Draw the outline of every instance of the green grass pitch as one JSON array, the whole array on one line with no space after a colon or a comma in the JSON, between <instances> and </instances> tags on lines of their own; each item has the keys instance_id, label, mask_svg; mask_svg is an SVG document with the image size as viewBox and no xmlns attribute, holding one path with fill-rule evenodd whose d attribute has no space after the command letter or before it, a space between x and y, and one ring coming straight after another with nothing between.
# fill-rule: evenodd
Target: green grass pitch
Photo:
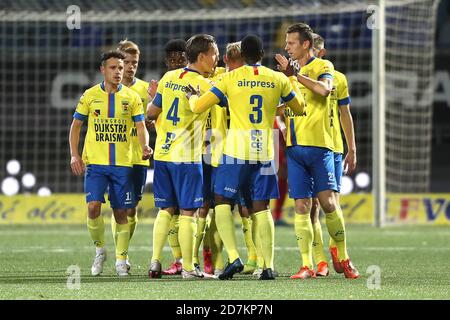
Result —
<instances>
[{"instance_id":1,"label":"green grass pitch","mask_svg":"<svg viewBox=\"0 0 450 320\"><path fill-rule=\"evenodd\" d=\"M275 269L280 273L276 281L258 281L252 276L237 275L232 281L208 280L182 280L180 276L169 276L156 280L147 279L147 271L151 254L152 225L139 224L131 243L130 256L133 267L131 276L124 279L115 275L111 232L108 225L106 234L108 257L103 275L99 277L90 277L90 266L95 252L85 226L0 226L1 257L0 262L0 299L191 299L195 300L208 299L268 299L272 300L289 299L450 299L450 231L449 227L424 226L388 227L380 230L369 226L348 226L348 243L350 256L362 275L358 280L349 280L331 270L330 277L305 280L292 280L288 277L298 270L300 258L296 243L293 227L276 227ZM78 265L81 271L80 289L68 289L67 284L68 277L67 270L72 265ZM236 228L242 258L246 258L242 233ZM163 268L170 262L170 251L168 247L164 251ZM378 290L375 281L376 273L372 270L379 270L381 275ZM328 236L324 225L324 239L327 244Z\"/></svg>"}]
</instances>

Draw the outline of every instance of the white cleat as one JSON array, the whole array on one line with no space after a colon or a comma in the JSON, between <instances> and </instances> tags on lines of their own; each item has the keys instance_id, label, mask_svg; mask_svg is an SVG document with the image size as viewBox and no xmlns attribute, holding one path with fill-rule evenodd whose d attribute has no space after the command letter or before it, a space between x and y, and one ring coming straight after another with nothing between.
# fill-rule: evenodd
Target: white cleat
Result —
<instances>
[{"instance_id":1,"label":"white cleat","mask_svg":"<svg viewBox=\"0 0 450 320\"><path fill-rule=\"evenodd\" d=\"M106 251L102 251L104 252L97 253L94 259L93 264L91 268L91 272L92 276L96 276L100 275L103 271L103 265L106 260L107 256L106 255Z\"/></svg>"},{"instance_id":2,"label":"white cleat","mask_svg":"<svg viewBox=\"0 0 450 320\"><path fill-rule=\"evenodd\" d=\"M116 262L116 271L117 275L121 277L122 276L128 276L129 274L128 267L124 260L119 262Z\"/></svg>"},{"instance_id":3,"label":"white cleat","mask_svg":"<svg viewBox=\"0 0 450 320\"><path fill-rule=\"evenodd\" d=\"M185 269L182 269L182 273L181 274L183 279L203 279L205 278L203 273L197 269L195 267L194 270L190 271L186 271Z\"/></svg>"},{"instance_id":4,"label":"white cleat","mask_svg":"<svg viewBox=\"0 0 450 320\"><path fill-rule=\"evenodd\" d=\"M218 279L218 276L210 274L203 272L202 273L204 278L202 279Z\"/></svg>"},{"instance_id":5,"label":"white cleat","mask_svg":"<svg viewBox=\"0 0 450 320\"><path fill-rule=\"evenodd\" d=\"M127 258L125 263L126 263L127 268L128 272L131 270L131 264L128 258Z\"/></svg>"}]
</instances>

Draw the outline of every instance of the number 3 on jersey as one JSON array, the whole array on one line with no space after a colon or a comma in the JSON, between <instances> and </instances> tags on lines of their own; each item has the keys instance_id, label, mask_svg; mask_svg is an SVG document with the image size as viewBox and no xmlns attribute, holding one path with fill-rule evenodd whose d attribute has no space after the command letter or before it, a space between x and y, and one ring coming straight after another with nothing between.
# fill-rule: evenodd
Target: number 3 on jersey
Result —
<instances>
[{"instance_id":1,"label":"number 3 on jersey","mask_svg":"<svg viewBox=\"0 0 450 320\"><path fill-rule=\"evenodd\" d=\"M170 120L173 122L173 126L176 126L180 119L178 116L178 109L179 97L175 98L167 114L167 115L166 119Z\"/></svg>"},{"instance_id":2,"label":"number 3 on jersey","mask_svg":"<svg viewBox=\"0 0 450 320\"><path fill-rule=\"evenodd\" d=\"M258 95L254 95L250 96L250 104L253 106L252 111L256 113L254 113L249 115L250 122L253 123L261 123L262 121L262 112L263 100L262 96Z\"/></svg>"}]
</instances>

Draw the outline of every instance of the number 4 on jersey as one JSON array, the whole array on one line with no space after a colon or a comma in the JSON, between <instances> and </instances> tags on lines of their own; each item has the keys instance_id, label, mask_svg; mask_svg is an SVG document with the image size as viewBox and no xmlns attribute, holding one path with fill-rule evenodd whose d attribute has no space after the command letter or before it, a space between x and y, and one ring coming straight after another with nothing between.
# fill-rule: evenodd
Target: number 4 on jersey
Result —
<instances>
[{"instance_id":1,"label":"number 4 on jersey","mask_svg":"<svg viewBox=\"0 0 450 320\"><path fill-rule=\"evenodd\" d=\"M176 126L180 119L178 116L178 109L179 97L175 98L167 114L167 119L172 121L173 122L173 126Z\"/></svg>"}]
</instances>

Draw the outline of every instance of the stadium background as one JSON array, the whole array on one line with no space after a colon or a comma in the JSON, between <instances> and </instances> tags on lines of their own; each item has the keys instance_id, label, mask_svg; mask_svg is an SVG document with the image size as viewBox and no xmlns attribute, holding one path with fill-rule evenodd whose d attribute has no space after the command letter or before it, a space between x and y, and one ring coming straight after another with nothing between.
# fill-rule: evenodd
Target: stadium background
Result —
<instances>
[{"instance_id":1,"label":"stadium background","mask_svg":"<svg viewBox=\"0 0 450 320\"><path fill-rule=\"evenodd\" d=\"M240 40L247 33L256 33L264 40L266 53L263 64L275 68L274 54L283 52L285 27L294 21L304 21L325 38L330 58L338 69L348 75L358 150L358 170L346 179L346 195L342 201L347 222L372 223L374 218L370 178L372 170L372 105L371 101L372 31L368 26L368 7L373 1L310 1L191 0L165 2L136 0L122 1L48 1L1 0L0 5L0 176L2 187L0 197L0 224L31 223L84 223L86 214L81 178L72 176L69 164L68 131L76 103L85 89L100 81L101 76L98 70L100 53L115 46L120 40L127 38L138 43L142 53L137 76L145 80L159 79L165 68L163 63L164 45L171 38L187 38L194 33L210 33L216 37L222 56L226 43ZM386 67L392 76L387 78L387 159L388 223L450 223L450 98L450 44L448 37L450 26L450 6L448 1L400 1L387 1L387 20ZM152 221L157 211L153 207L152 186L150 178L140 215L144 220ZM70 30L67 24L69 5L77 5L81 10L81 28ZM412 87L402 74L410 71L415 72L419 77ZM285 218L291 222L293 215L292 201L286 201ZM109 206L104 206L104 216L110 216Z\"/></svg>"}]
</instances>

